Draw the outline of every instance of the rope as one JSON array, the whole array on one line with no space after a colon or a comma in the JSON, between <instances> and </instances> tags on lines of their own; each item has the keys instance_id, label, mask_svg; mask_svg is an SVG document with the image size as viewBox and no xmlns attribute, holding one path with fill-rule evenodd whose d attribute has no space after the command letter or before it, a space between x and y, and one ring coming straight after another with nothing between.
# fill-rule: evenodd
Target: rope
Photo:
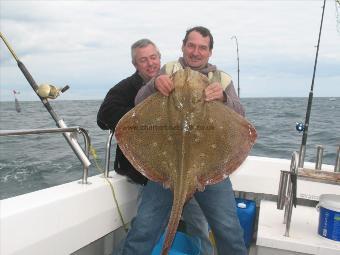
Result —
<instances>
[{"instance_id":1,"label":"rope","mask_svg":"<svg viewBox=\"0 0 340 255\"><path fill-rule=\"evenodd\" d=\"M128 232L127 222L126 224L125 222L117 200L113 185L112 184L109 180L108 178L103 175L103 176L105 180L108 184L111 190L112 195L115 203L117 207L118 213L125 231L126 232ZM90 147L90 152L93 158L97 171L101 173L104 173L104 170L100 165L97 159L98 159L98 157L95 149L91 144Z\"/></svg>"}]
</instances>

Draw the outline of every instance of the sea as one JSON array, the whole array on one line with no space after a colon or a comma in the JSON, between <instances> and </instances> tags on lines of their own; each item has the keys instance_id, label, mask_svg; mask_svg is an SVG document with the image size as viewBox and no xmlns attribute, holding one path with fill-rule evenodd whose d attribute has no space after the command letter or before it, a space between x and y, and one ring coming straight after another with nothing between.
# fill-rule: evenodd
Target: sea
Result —
<instances>
[{"instance_id":1,"label":"sea","mask_svg":"<svg viewBox=\"0 0 340 255\"><path fill-rule=\"evenodd\" d=\"M82 175L82 166L64 138L61 134L42 134L35 135L0 137L0 200L81 179ZM249 155L290 159L293 152L299 150L302 138L302 133L296 130L296 123L305 121L308 98L241 98L241 102L245 106L247 119L257 128L258 138ZM322 145L324 149L323 164L335 164L337 148L340 144L340 98L314 97L309 126L305 161L315 162L317 145ZM105 152L108 130L101 130L96 123L96 116L102 100L72 101L58 100L50 102L55 111L65 122L68 127L81 126L89 132L92 146L96 151L97 161L101 166L105 166ZM20 102L21 112L17 113L14 102L0 102L0 130L54 128L56 124L40 101L26 101ZM93 163L89 170L90 176L100 173ZM111 162L114 158L116 143L113 138L111 153ZM79 143L83 146L83 137L79 135Z\"/></svg>"}]
</instances>

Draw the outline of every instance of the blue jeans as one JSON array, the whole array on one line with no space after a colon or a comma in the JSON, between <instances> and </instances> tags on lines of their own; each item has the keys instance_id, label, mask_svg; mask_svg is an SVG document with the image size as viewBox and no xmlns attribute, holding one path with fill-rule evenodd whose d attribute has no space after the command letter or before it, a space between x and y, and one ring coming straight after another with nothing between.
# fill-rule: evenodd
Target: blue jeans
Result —
<instances>
[{"instance_id":1,"label":"blue jeans","mask_svg":"<svg viewBox=\"0 0 340 255\"><path fill-rule=\"evenodd\" d=\"M230 180L229 178L217 184L206 186L204 192L196 192L194 196L201 208L214 234L218 252L221 255L246 255L247 251L243 239L243 231L241 227L237 216L234 196ZM153 248L166 228L169 218L173 199L171 191L163 188L161 184L149 181L143 190L141 203L138 209L136 217L132 221L131 226L123 245L117 254L130 255L150 255Z\"/></svg>"},{"instance_id":2,"label":"blue jeans","mask_svg":"<svg viewBox=\"0 0 340 255\"><path fill-rule=\"evenodd\" d=\"M190 236L198 238L201 246L200 253L202 255L213 255L214 251L211 242L209 238L209 226L205 217L200 207L195 198L191 198L185 205L183 209L183 213L182 215L185 222L186 233ZM123 239L116 251L112 254L118 255L122 254L125 240ZM143 191L143 186L138 185L140 190L138 195L137 202L138 208L141 203Z\"/></svg>"},{"instance_id":3,"label":"blue jeans","mask_svg":"<svg viewBox=\"0 0 340 255\"><path fill-rule=\"evenodd\" d=\"M201 247L200 252L201 255L213 255L214 251L211 242L209 238L209 226L207 221L198 203L194 197L188 201L185 205L183 209L182 217L185 223L186 232L189 236L196 237L200 240Z\"/></svg>"}]
</instances>

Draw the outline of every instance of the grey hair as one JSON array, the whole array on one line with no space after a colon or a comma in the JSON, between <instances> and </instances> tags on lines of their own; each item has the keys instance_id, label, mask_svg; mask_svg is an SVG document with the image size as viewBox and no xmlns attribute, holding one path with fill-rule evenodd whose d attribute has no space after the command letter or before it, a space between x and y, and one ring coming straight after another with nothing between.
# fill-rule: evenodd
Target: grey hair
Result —
<instances>
[{"instance_id":1,"label":"grey hair","mask_svg":"<svg viewBox=\"0 0 340 255\"><path fill-rule=\"evenodd\" d=\"M132 63L135 64L136 62L136 58L135 60L136 54L136 49L139 48L143 48L149 45L153 45L156 49L159 56L160 58L161 56L160 52L158 48L151 40L147 39L143 38L145 39L141 39L132 44L131 49L131 53Z\"/></svg>"}]
</instances>

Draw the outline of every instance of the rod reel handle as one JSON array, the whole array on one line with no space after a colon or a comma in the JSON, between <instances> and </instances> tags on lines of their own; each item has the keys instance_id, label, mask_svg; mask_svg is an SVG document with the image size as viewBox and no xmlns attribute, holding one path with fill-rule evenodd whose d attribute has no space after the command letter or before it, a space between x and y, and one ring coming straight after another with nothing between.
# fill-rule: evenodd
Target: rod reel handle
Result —
<instances>
[{"instance_id":1,"label":"rod reel handle","mask_svg":"<svg viewBox=\"0 0 340 255\"><path fill-rule=\"evenodd\" d=\"M36 92L40 97L44 98L55 99L62 93L63 93L70 88L68 85L64 86L63 88L59 88L53 85L49 84L43 84L39 85L37 90Z\"/></svg>"},{"instance_id":2,"label":"rod reel handle","mask_svg":"<svg viewBox=\"0 0 340 255\"><path fill-rule=\"evenodd\" d=\"M69 89L71 87L68 85L64 86L60 91L62 93L63 93Z\"/></svg>"}]
</instances>

